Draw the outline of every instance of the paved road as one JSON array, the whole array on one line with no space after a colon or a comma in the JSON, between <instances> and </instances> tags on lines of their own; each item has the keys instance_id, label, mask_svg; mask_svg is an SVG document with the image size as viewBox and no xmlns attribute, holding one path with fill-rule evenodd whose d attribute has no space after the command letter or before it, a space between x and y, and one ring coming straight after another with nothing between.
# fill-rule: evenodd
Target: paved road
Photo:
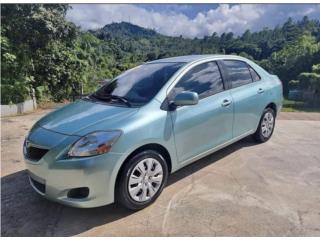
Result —
<instances>
[{"instance_id":1,"label":"paved road","mask_svg":"<svg viewBox=\"0 0 320 240\"><path fill-rule=\"evenodd\" d=\"M1 184L2 190L1 199L2 211L1 232L2 236L71 236L75 235L88 236L320 236L320 114L281 114L272 139L264 144L256 145L251 139L247 138L184 168L171 176L168 185L157 201L151 206L139 212L129 211L115 204L93 209L79 209L66 207L43 199L36 194L27 183L27 177L21 153L21 147L24 136L31 125L47 111L41 111L28 115L1 119L2 124L1 155ZM282 120L284 119L300 119L298 120Z\"/></svg>"}]
</instances>

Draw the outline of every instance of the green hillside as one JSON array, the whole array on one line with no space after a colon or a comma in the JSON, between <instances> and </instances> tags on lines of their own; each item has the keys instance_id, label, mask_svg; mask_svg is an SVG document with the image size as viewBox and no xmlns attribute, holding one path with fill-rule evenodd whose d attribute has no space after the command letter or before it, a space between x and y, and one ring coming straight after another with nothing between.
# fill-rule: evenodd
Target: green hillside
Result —
<instances>
[{"instance_id":1,"label":"green hillside","mask_svg":"<svg viewBox=\"0 0 320 240\"><path fill-rule=\"evenodd\" d=\"M95 89L99 81L111 78L125 70L143 62L166 57L193 54L212 54L219 53L240 55L252 59L270 72L278 75L283 82L284 92L288 93L289 88L305 89L312 93L318 99L320 92L320 23L316 20L311 20L305 17L298 21L288 20L283 24L272 29L266 29L256 32L245 31L241 36L236 36L231 32L220 34L214 33L201 39L189 39L181 37L171 37L162 35L150 29L146 29L126 22L109 24L100 29L83 32L71 23L66 21L65 16L68 6L60 4L50 5L1 5L2 15L1 41L2 69L1 101L4 103L20 101L27 96L30 87L36 88L38 98L49 98L56 101L60 101L78 94L83 90L89 92Z\"/></svg>"}]
</instances>

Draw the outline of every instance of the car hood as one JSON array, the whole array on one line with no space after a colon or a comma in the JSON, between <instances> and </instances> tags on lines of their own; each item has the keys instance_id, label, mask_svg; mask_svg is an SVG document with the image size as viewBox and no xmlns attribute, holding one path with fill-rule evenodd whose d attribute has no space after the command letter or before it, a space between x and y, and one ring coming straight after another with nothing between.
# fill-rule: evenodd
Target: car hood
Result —
<instances>
[{"instance_id":1,"label":"car hood","mask_svg":"<svg viewBox=\"0 0 320 240\"><path fill-rule=\"evenodd\" d=\"M82 100L77 101L67 105L50 113L38 121L37 124L43 128L60 133L68 135L82 135L85 132L90 132L90 127L99 123L103 122L103 130L109 130L116 129L119 122L127 118L139 110L136 108L119 107L119 106L103 104ZM82 134L76 134L81 132ZM88 131L83 131L85 129Z\"/></svg>"}]
</instances>

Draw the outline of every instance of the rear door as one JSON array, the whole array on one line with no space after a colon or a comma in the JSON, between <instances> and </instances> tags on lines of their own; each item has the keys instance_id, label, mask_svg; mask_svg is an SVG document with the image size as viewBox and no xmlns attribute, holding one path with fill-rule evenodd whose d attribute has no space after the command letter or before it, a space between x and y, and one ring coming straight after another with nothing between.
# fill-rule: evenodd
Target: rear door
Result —
<instances>
[{"instance_id":1,"label":"rear door","mask_svg":"<svg viewBox=\"0 0 320 240\"><path fill-rule=\"evenodd\" d=\"M173 99L176 94L182 91L192 91L198 93L200 99L198 105L178 107L175 111L169 112L172 120L177 154L180 162L190 160L219 145L231 139L232 137L233 107L232 99L229 91L225 91L223 82L218 65L215 61L211 61L197 65L188 71L178 82L168 96L169 99Z\"/></svg>"},{"instance_id":2,"label":"rear door","mask_svg":"<svg viewBox=\"0 0 320 240\"><path fill-rule=\"evenodd\" d=\"M265 91L263 82L258 74L254 70L251 66L249 66L246 62L238 60L223 60L222 63L224 71L228 79L228 83L234 104L233 138L255 131L259 122L261 115L261 113L264 108L265 101L264 100Z\"/></svg>"}]
</instances>

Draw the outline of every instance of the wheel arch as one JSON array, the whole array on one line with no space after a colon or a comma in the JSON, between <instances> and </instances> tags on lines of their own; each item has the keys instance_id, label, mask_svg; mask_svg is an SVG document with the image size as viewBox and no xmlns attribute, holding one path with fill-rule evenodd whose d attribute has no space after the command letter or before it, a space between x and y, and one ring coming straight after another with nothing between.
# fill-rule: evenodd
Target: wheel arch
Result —
<instances>
[{"instance_id":1,"label":"wheel arch","mask_svg":"<svg viewBox=\"0 0 320 240\"><path fill-rule=\"evenodd\" d=\"M266 110L266 108L270 108L274 110L276 116L277 114L277 106L274 102L270 102L265 108Z\"/></svg>"},{"instance_id":2,"label":"wheel arch","mask_svg":"<svg viewBox=\"0 0 320 240\"><path fill-rule=\"evenodd\" d=\"M168 172L171 173L172 167L172 160L169 152L163 145L156 143L150 143L141 146L137 148L128 155L121 165L117 174L116 180L115 183L115 189L117 185L119 180L120 174L122 172L125 165L133 156L141 152L148 150L153 150L158 152L162 155L166 162L168 166Z\"/></svg>"}]
</instances>

